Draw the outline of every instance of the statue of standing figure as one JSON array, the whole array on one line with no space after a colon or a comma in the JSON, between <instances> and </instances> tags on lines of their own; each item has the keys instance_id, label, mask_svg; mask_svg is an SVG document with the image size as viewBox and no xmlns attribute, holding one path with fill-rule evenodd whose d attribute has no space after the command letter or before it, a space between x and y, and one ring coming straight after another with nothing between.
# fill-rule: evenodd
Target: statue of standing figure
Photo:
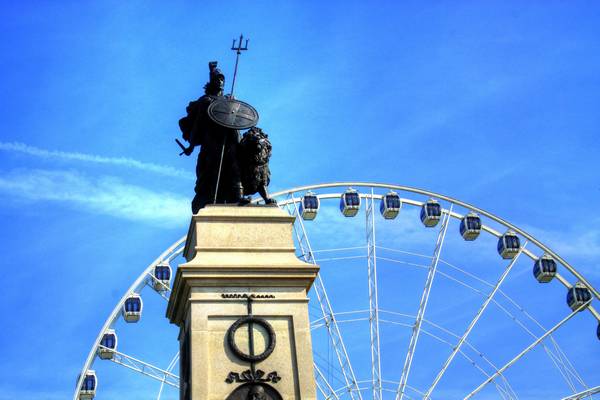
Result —
<instances>
[{"instance_id":1,"label":"statue of standing figure","mask_svg":"<svg viewBox=\"0 0 600 400\"><path fill-rule=\"evenodd\" d=\"M223 98L225 76L217 66L217 62L209 62L209 82L204 86L205 94L195 101L191 101L186 109L188 115L178 121L183 137L190 145L182 151L187 155L191 155L196 145L201 147L196 167L196 175L195 196L192 202L192 210L194 214L201 208L208 204L217 203L237 203L245 201L241 179L237 152L240 141L239 131L218 124L209 117L208 108L215 101Z\"/></svg>"},{"instance_id":2,"label":"statue of standing figure","mask_svg":"<svg viewBox=\"0 0 600 400\"><path fill-rule=\"evenodd\" d=\"M225 76L217 66L217 62L213 61L209 63L209 82L204 86L205 94L195 101L190 102L186 110L188 115L178 121L183 137L189 144L187 148L177 141L183 150L182 154L191 155L196 145L201 147L196 167L196 175L195 196L192 202L192 210L194 214L208 204L237 203L243 205L251 202L251 195L258 192L266 204L276 203L268 196L267 187L270 182L270 172L268 164L272 147L267 134L255 126L258 121L258 114L254 108L248 104L234 99L232 95L223 96ZM250 128L240 141L239 129Z\"/></svg>"}]
</instances>

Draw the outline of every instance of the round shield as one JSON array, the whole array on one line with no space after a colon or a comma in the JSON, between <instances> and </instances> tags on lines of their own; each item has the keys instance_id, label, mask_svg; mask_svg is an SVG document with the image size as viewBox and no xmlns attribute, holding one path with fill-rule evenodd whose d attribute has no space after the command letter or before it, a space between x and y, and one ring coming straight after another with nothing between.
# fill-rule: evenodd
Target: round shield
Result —
<instances>
[{"instance_id":1,"label":"round shield","mask_svg":"<svg viewBox=\"0 0 600 400\"><path fill-rule=\"evenodd\" d=\"M222 126L233 129L246 129L255 126L258 122L258 112L250 105L244 102L238 100L226 98L221 98L211 103L207 110L210 118L216 123Z\"/></svg>"}]
</instances>

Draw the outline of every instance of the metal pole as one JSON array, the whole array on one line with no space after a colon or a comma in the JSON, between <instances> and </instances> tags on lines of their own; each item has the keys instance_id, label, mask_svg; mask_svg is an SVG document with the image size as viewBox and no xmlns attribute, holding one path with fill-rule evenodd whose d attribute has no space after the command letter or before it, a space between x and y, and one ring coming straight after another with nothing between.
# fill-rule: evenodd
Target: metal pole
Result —
<instances>
[{"instance_id":1,"label":"metal pole","mask_svg":"<svg viewBox=\"0 0 600 400\"><path fill-rule=\"evenodd\" d=\"M224 137L224 139L222 149L219 166L217 180L216 184L214 197L213 204L216 204L218 191L222 166L222 165L224 154L225 145L226 137Z\"/></svg>"}]
</instances>

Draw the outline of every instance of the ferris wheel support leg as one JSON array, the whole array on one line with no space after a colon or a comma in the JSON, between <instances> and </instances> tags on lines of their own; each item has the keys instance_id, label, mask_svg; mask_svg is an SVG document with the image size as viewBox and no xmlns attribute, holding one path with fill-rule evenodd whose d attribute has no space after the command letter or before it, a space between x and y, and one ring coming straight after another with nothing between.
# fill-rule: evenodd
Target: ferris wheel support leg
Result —
<instances>
[{"instance_id":1,"label":"ferris wheel support leg","mask_svg":"<svg viewBox=\"0 0 600 400\"><path fill-rule=\"evenodd\" d=\"M438 235L435 248L422 295L418 312L413 328L408 350L406 356L401 378L396 393L396 400L402 400L404 395L416 346L420 332L429 297L431 288L436 272L441 252L445 238L449 221L453 206L451 205L449 210L444 210L442 223Z\"/></svg>"},{"instance_id":2,"label":"ferris wheel support leg","mask_svg":"<svg viewBox=\"0 0 600 400\"><path fill-rule=\"evenodd\" d=\"M553 327L546 332L535 341L532 343L520 353L507 363L494 374L481 384L464 398L463 400L467 400L471 398L485 387L489 383L499 376L510 367L526 354L563 325L580 311L590 304L591 300L579 307L568 315Z\"/></svg>"},{"instance_id":3,"label":"ferris wheel support leg","mask_svg":"<svg viewBox=\"0 0 600 400\"><path fill-rule=\"evenodd\" d=\"M382 394L381 368L380 355L379 322L378 291L376 256L376 237L373 188L371 191L371 196L366 198L366 230L367 252L368 281L369 289L369 315L370 337L372 386L373 396L373 400L381 400Z\"/></svg>"},{"instance_id":4,"label":"ferris wheel support leg","mask_svg":"<svg viewBox=\"0 0 600 400\"><path fill-rule=\"evenodd\" d=\"M313 288L317 297L327 330L330 338L345 382L349 389L348 390L350 397L354 400L358 399L362 400L362 396L345 346L340 331L336 318L322 280L321 274L318 275L313 284ZM292 200L293 208L292 213L295 217L294 229L302 256L305 262L316 264L314 256L307 233L298 209L297 200L292 196Z\"/></svg>"},{"instance_id":5,"label":"ferris wheel support leg","mask_svg":"<svg viewBox=\"0 0 600 400\"><path fill-rule=\"evenodd\" d=\"M487 307L491 302L495 295L522 253L528 242L526 242L515 256L510 262L502 274L494 287L485 300L472 320L450 355L445 362L430 387L426 392L424 396L424 400L427 400L446 371L456 355L460 350L462 346Z\"/></svg>"}]
</instances>

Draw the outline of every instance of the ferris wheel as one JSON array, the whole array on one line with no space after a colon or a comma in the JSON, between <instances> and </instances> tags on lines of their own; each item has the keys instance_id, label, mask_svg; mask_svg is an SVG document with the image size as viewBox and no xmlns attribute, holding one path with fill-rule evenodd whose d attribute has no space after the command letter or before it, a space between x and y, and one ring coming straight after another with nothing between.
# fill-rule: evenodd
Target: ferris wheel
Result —
<instances>
[{"instance_id":1,"label":"ferris wheel","mask_svg":"<svg viewBox=\"0 0 600 400\"><path fill-rule=\"evenodd\" d=\"M321 270L309 293L315 379L319 399L451 399L490 398L511 399L528 398L587 399L600 392L598 345L600 338L600 314L596 309L600 294L585 277L557 253L518 227L484 210L451 197L416 188L387 184L356 182L343 182L299 187L273 194L280 207L296 217L294 229L298 257L307 262L320 264ZM136 279L113 308L96 337L77 380L73 400L117 397L179 399L178 350L176 328L166 323L165 312L174 266L178 264L185 242L185 236L161 253ZM143 388L146 397L133 396Z\"/></svg>"}]
</instances>

